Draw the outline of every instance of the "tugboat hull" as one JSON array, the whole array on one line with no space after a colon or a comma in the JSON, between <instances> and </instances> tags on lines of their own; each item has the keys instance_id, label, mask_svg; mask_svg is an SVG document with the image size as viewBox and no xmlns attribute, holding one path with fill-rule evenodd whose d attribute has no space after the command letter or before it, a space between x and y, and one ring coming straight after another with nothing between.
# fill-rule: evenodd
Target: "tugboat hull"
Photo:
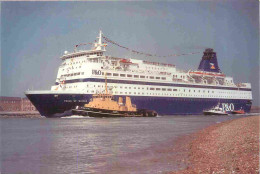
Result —
<instances>
[{"instance_id":1,"label":"tugboat hull","mask_svg":"<svg viewBox=\"0 0 260 174\"><path fill-rule=\"evenodd\" d=\"M133 111L120 111L101 109L85 107L76 107L76 109L73 109L72 112L74 115L78 115L94 117L153 117L157 116L157 113L154 111L144 109L140 109L135 112Z\"/></svg>"},{"instance_id":2,"label":"tugboat hull","mask_svg":"<svg viewBox=\"0 0 260 174\"><path fill-rule=\"evenodd\" d=\"M244 110L240 110L238 111L232 111L231 114L245 114Z\"/></svg>"}]
</instances>

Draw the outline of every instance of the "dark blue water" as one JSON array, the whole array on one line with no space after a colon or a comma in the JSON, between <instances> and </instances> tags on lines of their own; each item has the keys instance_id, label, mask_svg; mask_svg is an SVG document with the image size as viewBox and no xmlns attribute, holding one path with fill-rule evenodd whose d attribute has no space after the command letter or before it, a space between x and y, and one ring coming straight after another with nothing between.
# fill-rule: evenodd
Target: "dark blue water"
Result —
<instances>
[{"instance_id":1,"label":"dark blue water","mask_svg":"<svg viewBox=\"0 0 260 174\"><path fill-rule=\"evenodd\" d=\"M165 117L147 118L64 118L54 119L2 118L0 119L1 127L1 173L24 174L34 173L41 174L88 173L159 173L174 170L179 167L168 161L160 161L151 163L147 162L151 158L156 158L154 150L163 146L168 146L166 142L173 142L179 137L196 131L207 126L227 120L238 118L237 116L163 116ZM165 155L163 152L159 155Z\"/></svg>"}]
</instances>

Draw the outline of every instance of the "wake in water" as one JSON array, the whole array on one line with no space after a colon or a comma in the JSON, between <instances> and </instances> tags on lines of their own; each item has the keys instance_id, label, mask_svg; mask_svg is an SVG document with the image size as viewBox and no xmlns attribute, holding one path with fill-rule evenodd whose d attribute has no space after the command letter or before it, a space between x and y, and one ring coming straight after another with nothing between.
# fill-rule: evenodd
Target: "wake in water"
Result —
<instances>
[{"instance_id":1,"label":"wake in water","mask_svg":"<svg viewBox=\"0 0 260 174\"><path fill-rule=\"evenodd\" d=\"M61 117L62 118L95 118L93 117L85 116L75 115L71 115L73 116Z\"/></svg>"}]
</instances>

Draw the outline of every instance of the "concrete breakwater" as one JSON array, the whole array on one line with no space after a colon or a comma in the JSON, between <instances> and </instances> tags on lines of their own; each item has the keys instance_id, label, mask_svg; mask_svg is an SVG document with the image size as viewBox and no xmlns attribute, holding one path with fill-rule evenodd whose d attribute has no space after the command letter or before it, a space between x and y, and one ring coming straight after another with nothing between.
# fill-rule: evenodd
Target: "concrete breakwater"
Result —
<instances>
[{"instance_id":1,"label":"concrete breakwater","mask_svg":"<svg viewBox=\"0 0 260 174\"><path fill-rule=\"evenodd\" d=\"M1 118L6 117L17 117L21 118L19 117L28 118L45 118L43 117L42 117L38 111L2 111L1 110L0 115Z\"/></svg>"}]
</instances>

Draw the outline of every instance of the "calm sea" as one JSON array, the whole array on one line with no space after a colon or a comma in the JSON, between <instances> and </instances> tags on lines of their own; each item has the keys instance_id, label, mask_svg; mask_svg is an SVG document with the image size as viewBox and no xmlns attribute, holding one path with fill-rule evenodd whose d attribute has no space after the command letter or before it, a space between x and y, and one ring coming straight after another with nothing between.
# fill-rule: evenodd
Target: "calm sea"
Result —
<instances>
[{"instance_id":1,"label":"calm sea","mask_svg":"<svg viewBox=\"0 0 260 174\"><path fill-rule=\"evenodd\" d=\"M62 118L52 119L44 118L40 119L18 118L0 118L1 128L1 170L2 174L53 174L76 173L159 173L174 170L180 166L172 164L170 161L158 161L157 165L149 165L149 159L154 159L156 156L155 149L164 146L168 146L166 142L174 142L178 137L183 136L196 131L207 126L227 120L238 118L237 116L163 116L152 118Z\"/></svg>"}]
</instances>

